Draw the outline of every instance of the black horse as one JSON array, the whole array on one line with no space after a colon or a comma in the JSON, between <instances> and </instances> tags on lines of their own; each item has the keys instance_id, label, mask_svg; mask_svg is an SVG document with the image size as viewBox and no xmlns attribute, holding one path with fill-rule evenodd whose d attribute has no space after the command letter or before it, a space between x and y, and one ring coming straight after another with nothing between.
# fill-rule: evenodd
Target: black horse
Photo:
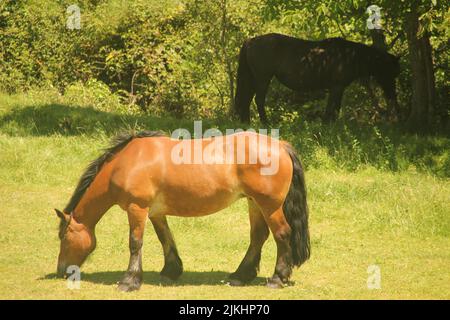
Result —
<instances>
[{"instance_id":1,"label":"black horse","mask_svg":"<svg viewBox=\"0 0 450 320\"><path fill-rule=\"evenodd\" d=\"M321 89L329 89L329 95L324 120L329 121L334 121L338 115L344 90L355 79L373 76L384 92L385 97L392 112L397 105L396 99L395 80L400 71L398 57L373 47L339 38L332 38L319 41L308 41L280 34L273 33L260 36L247 40L243 45L240 52L235 101L235 110L241 121L249 123L250 119L250 105L254 95L260 118L264 125L268 123L264 107L266 95L271 79L275 76L281 83L293 90L299 91L303 90L307 91Z\"/></svg>"}]
</instances>

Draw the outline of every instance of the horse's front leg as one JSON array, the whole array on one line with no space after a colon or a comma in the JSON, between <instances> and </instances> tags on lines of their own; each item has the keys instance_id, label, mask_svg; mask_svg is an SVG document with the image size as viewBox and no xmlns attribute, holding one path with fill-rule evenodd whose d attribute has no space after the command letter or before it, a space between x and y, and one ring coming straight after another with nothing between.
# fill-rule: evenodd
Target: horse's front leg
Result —
<instances>
[{"instance_id":1,"label":"horse's front leg","mask_svg":"<svg viewBox=\"0 0 450 320\"><path fill-rule=\"evenodd\" d=\"M344 89L345 88L339 87L335 87L331 89L330 90L328 100L324 117L324 121L328 123L336 121L339 115Z\"/></svg>"},{"instance_id":2,"label":"horse's front leg","mask_svg":"<svg viewBox=\"0 0 450 320\"><path fill-rule=\"evenodd\" d=\"M128 268L123 278L120 282L118 288L122 291L133 291L139 289L143 281L142 258L142 254L143 236L148 212L148 208L143 208L136 204L131 204L127 210L130 229L129 241L130 257Z\"/></svg>"}]
</instances>

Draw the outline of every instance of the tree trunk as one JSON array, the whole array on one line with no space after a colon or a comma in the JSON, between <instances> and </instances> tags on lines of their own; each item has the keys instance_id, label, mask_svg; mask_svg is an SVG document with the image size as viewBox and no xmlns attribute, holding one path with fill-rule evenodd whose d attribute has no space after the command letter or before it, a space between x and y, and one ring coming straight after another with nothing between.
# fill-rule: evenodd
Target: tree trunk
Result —
<instances>
[{"instance_id":1,"label":"tree trunk","mask_svg":"<svg viewBox=\"0 0 450 320\"><path fill-rule=\"evenodd\" d=\"M408 18L407 36L412 78L411 77L412 93L411 112L408 121L409 127L415 131L424 131L430 128L433 122L435 98L435 82L432 57L432 48L429 39L429 35L425 32L421 35L418 34L419 28L419 16L417 10L413 9Z\"/></svg>"},{"instance_id":2,"label":"tree trunk","mask_svg":"<svg viewBox=\"0 0 450 320\"><path fill-rule=\"evenodd\" d=\"M426 82L428 93L428 123L433 124L435 120L435 114L436 92L435 81L434 68L432 52L432 46L431 46L429 34L427 33L423 38L421 43L423 47L424 57L425 70L426 74Z\"/></svg>"},{"instance_id":3,"label":"tree trunk","mask_svg":"<svg viewBox=\"0 0 450 320\"><path fill-rule=\"evenodd\" d=\"M379 49L387 51L387 47L385 41L385 37L382 29L372 29L371 28L370 33L372 40L372 46ZM372 106L377 113L382 113L382 109L380 105L380 102L373 89L370 79L367 79L369 80L363 82L363 83L372 102Z\"/></svg>"}]
</instances>

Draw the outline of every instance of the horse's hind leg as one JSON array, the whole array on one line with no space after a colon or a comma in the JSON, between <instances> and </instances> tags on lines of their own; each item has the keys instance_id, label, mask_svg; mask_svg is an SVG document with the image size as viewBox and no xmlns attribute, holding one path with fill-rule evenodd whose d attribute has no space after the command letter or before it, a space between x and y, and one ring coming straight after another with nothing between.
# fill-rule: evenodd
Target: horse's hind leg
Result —
<instances>
[{"instance_id":1,"label":"horse's hind leg","mask_svg":"<svg viewBox=\"0 0 450 320\"><path fill-rule=\"evenodd\" d=\"M292 252L290 242L291 229L285 218L282 208L281 207L270 214L266 214L265 217L268 225L275 239L277 247L277 257L275 269L273 276L269 279L268 286L272 288L280 288L289 281L292 271L293 264L292 261Z\"/></svg>"},{"instance_id":2,"label":"horse's hind leg","mask_svg":"<svg viewBox=\"0 0 450 320\"><path fill-rule=\"evenodd\" d=\"M182 262L180 258L171 232L168 225L167 220L165 216L154 216L150 218L156 233L161 243L163 248L165 264L161 272L161 276L166 277L172 280L177 280L183 271L183 267Z\"/></svg>"},{"instance_id":3,"label":"horse's hind leg","mask_svg":"<svg viewBox=\"0 0 450 320\"><path fill-rule=\"evenodd\" d=\"M256 93L255 100L257 107L259 116L261 121L264 125L268 125L268 121L265 110L265 104L266 96L271 79L271 77L260 79L259 80L256 86Z\"/></svg>"},{"instance_id":4,"label":"horse's hind leg","mask_svg":"<svg viewBox=\"0 0 450 320\"><path fill-rule=\"evenodd\" d=\"M230 275L230 285L240 285L252 281L256 276L259 269L259 265L261 257L261 253L262 247L269 235L269 229L260 210L254 201L249 199L248 201L249 209L249 214L251 229L251 234L250 245L244 258L235 272Z\"/></svg>"},{"instance_id":5,"label":"horse's hind leg","mask_svg":"<svg viewBox=\"0 0 450 320\"><path fill-rule=\"evenodd\" d=\"M255 91L252 83L246 83L236 89L238 90L236 96L235 107L241 121L246 123L250 123L250 106L252 101L255 94Z\"/></svg>"},{"instance_id":6,"label":"horse's hind leg","mask_svg":"<svg viewBox=\"0 0 450 320\"><path fill-rule=\"evenodd\" d=\"M130 228L129 241L130 257L128 269L120 283L118 289L124 291L133 291L139 289L142 283L143 278L142 261L142 254L143 236L148 212L148 208L144 208L136 204L130 204L127 210Z\"/></svg>"}]
</instances>

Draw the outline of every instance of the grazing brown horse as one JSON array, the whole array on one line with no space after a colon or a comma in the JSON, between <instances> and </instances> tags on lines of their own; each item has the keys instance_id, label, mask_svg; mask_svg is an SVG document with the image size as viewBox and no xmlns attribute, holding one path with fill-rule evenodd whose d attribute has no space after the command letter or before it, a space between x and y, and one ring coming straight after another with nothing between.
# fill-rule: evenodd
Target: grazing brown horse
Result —
<instances>
[{"instance_id":1,"label":"grazing brown horse","mask_svg":"<svg viewBox=\"0 0 450 320\"><path fill-rule=\"evenodd\" d=\"M175 280L181 275L183 268L173 237L166 220L166 215L193 217L208 215L225 208L242 196L248 199L251 230L250 245L244 258L236 271L230 275L230 285L242 285L254 279L258 271L262 247L271 229L277 246L277 256L275 272L267 284L272 287L281 287L288 282L293 266L299 266L309 258L310 250L308 223L308 211L303 169L298 158L289 144L267 136L249 132L242 132L218 138L183 140L172 139L159 132L146 131L118 136L104 154L91 163L80 179L75 191L63 212L56 210L60 220L59 236L61 241L57 269L58 276L64 276L69 265L80 266L96 247L95 227L106 211L116 203L128 213L130 230L129 239L130 259L128 269L119 285L119 290L130 291L140 289L143 275L141 256L144 230L147 218L151 221L163 248L165 263L160 275ZM185 151L184 147L191 147L202 152L213 152L216 162L194 163L174 161L174 150L182 150L179 155ZM270 155L270 160L277 162L277 169L268 174L262 172L268 165L262 154ZM184 159L191 160L191 154Z\"/></svg>"}]
</instances>

